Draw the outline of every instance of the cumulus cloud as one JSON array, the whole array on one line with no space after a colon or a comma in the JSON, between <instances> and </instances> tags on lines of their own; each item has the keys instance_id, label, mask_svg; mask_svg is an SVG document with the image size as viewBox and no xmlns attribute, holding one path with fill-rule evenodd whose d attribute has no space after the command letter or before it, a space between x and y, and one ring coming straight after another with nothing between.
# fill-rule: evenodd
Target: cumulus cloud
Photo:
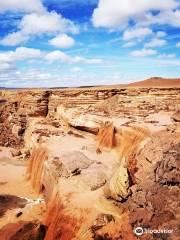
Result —
<instances>
[{"instance_id":1,"label":"cumulus cloud","mask_svg":"<svg viewBox=\"0 0 180 240\"><path fill-rule=\"evenodd\" d=\"M42 56L44 54L38 49L22 47L19 47L18 49L17 47L15 51L0 52L0 64L4 64L5 65L9 64L13 64L17 61L19 61L27 59L38 58Z\"/></svg>"},{"instance_id":2,"label":"cumulus cloud","mask_svg":"<svg viewBox=\"0 0 180 240\"><path fill-rule=\"evenodd\" d=\"M44 6L42 4L41 0L30 0L32 1L26 0L3 0L1 1L0 2L0 13L2 13L8 11L14 11L31 12L44 12L45 10Z\"/></svg>"},{"instance_id":3,"label":"cumulus cloud","mask_svg":"<svg viewBox=\"0 0 180 240\"><path fill-rule=\"evenodd\" d=\"M155 39L153 39L149 42L145 44L145 47L148 48L152 48L161 47L167 44L167 41L163 39L153 38Z\"/></svg>"},{"instance_id":4,"label":"cumulus cloud","mask_svg":"<svg viewBox=\"0 0 180 240\"><path fill-rule=\"evenodd\" d=\"M66 32L70 32L77 33L78 31L78 29L72 21L68 19L62 17L62 15L58 14L54 11L50 12L47 12L43 14L37 14L35 13L29 14L23 17L22 21L21 21L19 26L21 30L24 34L38 34L47 33Z\"/></svg>"},{"instance_id":5,"label":"cumulus cloud","mask_svg":"<svg viewBox=\"0 0 180 240\"><path fill-rule=\"evenodd\" d=\"M53 51L49 53L45 56L45 59L50 63L54 62L54 61L69 62L69 63L71 62L71 58L70 56L66 54L61 51L57 50Z\"/></svg>"},{"instance_id":6,"label":"cumulus cloud","mask_svg":"<svg viewBox=\"0 0 180 240\"><path fill-rule=\"evenodd\" d=\"M144 49L140 50L136 50L131 52L130 55L134 57L143 57L152 56L157 54L157 51L152 49Z\"/></svg>"},{"instance_id":7,"label":"cumulus cloud","mask_svg":"<svg viewBox=\"0 0 180 240\"><path fill-rule=\"evenodd\" d=\"M127 29L123 34L123 40L129 40L135 38L143 38L145 37L153 34L152 30L148 28L134 28L132 29Z\"/></svg>"},{"instance_id":8,"label":"cumulus cloud","mask_svg":"<svg viewBox=\"0 0 180 240\"><path fill-rule=\"evenodd\" d=\"M49 44L56 47L61 48L69 48L73 46L74 46L75 42L73 38L68 36L69 35L63 34L61 34L57 36L49 41Z\"/></svg>"},{"instance_id":9,"label":"cumulus cloud","mask_svg":"<svg viewBox=\"0 0 180 240\"><path fill-rule=\"evenodd\" d=\"M102 59L86 58L79 56L75 56L73 57L61 51L57 50L53 51L49 53L45 56L45 59L50 63L54 63L52 62L59 61L65 63L73 64L77 63L90 64L100 64L104 61Z\"/></svg>"},{"instance_id":10,"label":"cumulus cloud","mask_svg":"<svg viewBox=\"0 0 180 240\"><path fill-rule=\"evenodd\" d=\"M155 24L164 25L166 24L175 27L180 27L180 10L178 9L176 10L170 10L159 12L159 14L155 15L151 13L149 13L144 16L144 20L140 22L140 25L150 25ZM180 6L180 3L179 4Z\"/></svg>"},{"instance_id":11,"label":"cumulus cloud","mask_svg":"<svg viewBox=\"0 0 180 240\"><path fill-rule=\"evenodd\" d=\"M43 53L42 54L41 50L32 48L20 47L18 48L14 51L12 56L14 59L15 60L22 60L26 59L37 58L41 57Z\"/></svg>"},{"instance_id":12,"label":"cumulus cloud","mask_svg":"<svg viewBox=\"0 0 180 240\"><path fill-rule=\"evenodd\" d=\"M0 44L14 46L19 44L27 40L32 36L34 35L47 34L54 34L68 32L74 33L78 33L79 31L78 27L70 20L65 18L53 11L54 12L46 12L41 14L37 13L33 13L25 15L20 22L18 26L19 30L21 31L11 33L6 36L2 39L0 40Z\"/></svg>"},{"instance_id":13,"label":"cumulus cloud","mask_svg":"<svg viewBox=\"0 0 180 240\"><path fill-rule=\"evenodd\" d=\"M124 25L128 25L129 20L133 20L138 21L138 19L142 20L143 19L148 21L145 16L151 11L154 10L161 12L156 16L156 22L154 19L152 13L151 15L153 19L149 19L149 24L154 23L164 24L165 23L169 24L178 25L179 14L178 11L172 11L180 5L179 1L173 0L158 0L154 1L148 0L135 0L137 1L132 0L126 1L128 0L99 0L98 7L93 11L92 21L95 27L118 28ZM174 19L171 18L174 17Z\"/></svg>"}]
</instances>

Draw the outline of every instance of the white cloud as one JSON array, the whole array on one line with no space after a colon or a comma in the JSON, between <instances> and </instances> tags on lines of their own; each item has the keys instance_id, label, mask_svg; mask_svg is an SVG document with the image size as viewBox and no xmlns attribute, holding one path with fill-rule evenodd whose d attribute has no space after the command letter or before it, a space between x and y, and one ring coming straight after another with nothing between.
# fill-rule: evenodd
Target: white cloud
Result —
<instances>
[{"instance_id":1,"label":"white cloud","mask_svg":"<svg viewBox=\"0 0 180 240\"><path fill-rule=\"evenodd\" d=\"M8 63L13 61L12 57L13 53L13 51L10 51L6 52L0 52L0 61L1 65L3 63Z\"/></svg>"},{"instance_id":2,"label":"white cloud","mask_svg":"<svg viewBox=\"0 0 180 240\"><path fill-rule=\"evenodd\" d=\"M19 61L27 59L32 59L41 57L44 54L38 49L22 47L19 47L18 49L17 47L15 51L0 52L0 65L2 64L6 65L9 64L13 64L17 61Z\"/></svg>"},{"instance_id":3,"label":"white cloud","mask_svg":"<svg viewBox=\"0 0 180 240\"><path fill-rule=\"evenodd\" d=\"M136 42L132 41L131 41L129 42L128 42L122 45L123 48L127 48L132 47L136 45Z\"/></svg>"},{"instance_id":4,"label":"white cloud","mask_svg":"<svg viewBox=\"0 0 180 240\"><path fill-rule=\"evenodd\" d=\"M30 0L32 1L26 0L4 0L0 1L0 13L8 11L14 11L31 12L44 12L45 10L44 6L42 4L41 0Z\"/></svg>"},{"instance_id":5,"label":"white cloud","mask_svg":"<svg viewBox=\"0 0 180 240\"><path fill-rule=\"evenodd\" d=\"M123 40L129 40L135 38L143 38L145 37L153 34L152 30L148 28L134 28L132 29L127 29L123 34Z\"/></svg>"},{"instance_id":6,"label":"white cloud","mask_svg":"<svg viewBox=\"0 0 180 240\"><path fill-rule=\"evenodd\" d=\"M157 51L152 49L144 49L140 50L136 50L131 52L130 55L134 57L141 57L152 56L157 54Z\"/></svg>"},{"instance_id":7,"label":"white cloud","mask_svg":"<svg viewBox=\"0 0 180 240\"><path fill-rule=\"evenodd\" d=\"M20 47L18 48L17 48L13 54L14 61L15 60L21 60L34 58L38 58L42 56L42 54L41 50L32 48Z\"/></svg>"},{"instance_id":8,"label":"white cloud","mask_svg":"<svg viewBox=\"0 0 180 240\"><path fill-rule=\"evenodd\" d=\"M176 47L180 47L180 42L177 42L176 45Z\"/></svg>"},{"instance_id":9,"label":"white cloud","mask_svg":"<svg viewBox=\"0 0 180 240\"><path fill-rule=\"evenodd\" d=\"M40 69L35 69L31 68L27 69L21 69L15 68L17 69L11 69L3 72L3 74L0 74L0 84L6 87L16 87L14 86L21 87L35 87L39 86L39 87L43 85L44 86L48 84L49 83L51 83L51 87L58 78L58 76L54 76L54 74L52 73L50 73Z\"/></svg>"},{"instance_id":10,"label":"white cloud","mask_svg":"<svg viewBox=\"0 0 180 240\"><path fill-rule=\"evenodd\" d=\"M68 32L74 33L78 33L79 29L78 28L71 20L64 18L59 14L53 11L54 12L47 12L40 14L35 13L29 14L24 16L20 22L18 27L20 31L8 34L6 37L0 40L0 44L7 45L17 45L21 43L30 38L30 36L44 34L54 34Z\"/></svg>"},{"instance_id":11,"label":"white cloud","mask_svg":"<svg viewBox=\"0 0 180 240\"><path fill-rule=\"evenodd\" d=\"M55 62L70 64L75 64L79 63L84 64L96 64L102 64L103 60L102 59L90 58L85 58L81 56L71 56L61 51L57 50L50 52L43 52L39 49L30 48L22 47L18 47L20 48L16 48L16 50L12 51L0 52L0 66L3 66L3 68L7 68L10 67L18 62L18 61L27 60L28 60L30 64L31 62L38 59L45 60L44 64L48 63L51 64Z\"/></svg>"},{"instance_id":12,"label":"white cloud","mask_svg":"<svg viewBox=\"0 0 180 240\"><path fill-rule=\"evenodd\" d=\"M56 50L54 51L53 51L49 53L45 56L45 58L49 63L53 63L55 61L59 61L65 63L73 64L77 63L90 64L99 64L103 63L103 60L101 59L86 58L79 56L75 56L73 57L61 51L57 50Z\"/></svg>"},{"instance_id":13,"label":"white cloud","mask_svg":"<svg viewBox=\"0 0 180 240\"><path fill-rule=\"evenodd\" d=\"M153 38L155 39L153 39L149 42L145 44L146 49L147 48L150 48L161 47L167 44L167 41L163 39Z\"/></svg>"},{"instance_id":14,"label":"white cloud","mask_svg":"<svg viewBox=\"0 0 180 240\"><path fill-rule=\"evenodd\" d=\"M62 52L63 51L55 50L57 51L53 51L49 53L45 56L45 59L50 63L51 63L55 61L68 62L70 63L71 61L71 57L68 55Z\"/></svg>"},{"instance_id":15,"label":"white cloud","mask_svg":"<svg viewBox=\"0 0 180 240\"><path fill-rule=\"evenodd\" d=\"M158 58L167 59L167 58L170 59L176 58L176 54L162 54L158 55Z\"/></svg>"},{"instance_id":16,"label":"white cloud","mask_svg":"<svg viewBox=\"0 0 180 240\"><path fill-rule=\"evenodd\" d=\"M137 1L131 0L118 0L120 1L114 0L99 0L99 2L98 7L94 10L92 18L93 23L95 27L120 28L119 27L126 25L124 24L128 24L129 20L136 20L140 19L141 20L146 17L147 13L152 10L156 10L161 12L164 13L164 11L170 11L174 9L180 5L179 1L173 0L165 0L167 1L161 0L152 1L150 0L135 0ZM166 17L165 21L168 25L177 20L171 20L169 23L169 17Z\"/></svg>"},{"instance_id":17,"label":"white cloud","mask_svg":"<svg viewBox=\"0 0 180 240\"><path fill-rule=\"evenodd\" d=\"M53 12L47 12L43 14L38 14L34 13L24 16L19 26L22 32L27 35L28 34L32 34L30 35L37 34L47 33L66 32L70 32L77 33L78 31L78 29L71 20L64 18L59 14L55 13L57 12L51 11Z\"/></svg>"},{"instance_id":18,"label":"white cloud","mask_svg":"<svg viewBox=\"0 0 180 240\"><path fill-rule=\"evenodd\" d=\"M1 40L0 39L0 43L1 45L10 46L15 46L28 40L29 37L25 35L24 35L20 32L14 32L10 34L9 34L4 38Z\"/></svg>"},{"instance_id":19,"label":"white cloud","mask_svg":"<svg viewBox=\"0 0 180 240\"><path fill-rule=\"evenodd\" d=\"M163 11L156 15L154 15L151 13L146 14L143 21L140 22L140 25L146 25L157 24L162 25L166 24L175 27L180 27L180 10L176 9L178 10L171 10Z\"/></svg>"},{"instance_id":20,"label":"white cloud","mask_svg":"<svg viewBox=\"0 0 180 240\"><path fill-rule=\"evenodd\" d=\"M65 34L61 34L57 36L49 41L49 45L50 44L56 47L61 48L68 48L72 47L75 43L74 39Z\"/></svg>"},{"instance_id":21,"label":"white cloud","mask_svg":"<svg viewBox=\"0 0 180 240\"><path fill-rule=\"evenodd\" d=\"M0 60L0 69L2 73L3 71L11 69L12 65L11 64L6 62L1 62Z\"/></svg>"}]
</instances>

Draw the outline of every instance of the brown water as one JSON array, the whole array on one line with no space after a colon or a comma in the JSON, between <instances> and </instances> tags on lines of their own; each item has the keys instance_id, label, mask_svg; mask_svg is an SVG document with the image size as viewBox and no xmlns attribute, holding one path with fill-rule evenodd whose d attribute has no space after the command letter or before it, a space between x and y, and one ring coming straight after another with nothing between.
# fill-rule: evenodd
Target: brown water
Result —
<instances>
[{"instance_id":1,"label":"brown water","mask_svg":"<svg viewBox=\"0 0 180 240\"><path fill-rule=\"evenodd\" d=\"M14 197L11 198L21 198L26 200L27 204L21 208L17 203L17 207L12 203L13 207L11 206L11 202L9 202L8 209L6 209L5 213L0 219L0 228L5 225L9 223L15 223L19 221L34 221L36 220L41 221L45 212L45 204L43 199L41 195L37 194L32 188L31 183L27 181L25 177L26 171L26 167L24 164L18 163L14 160L6 157L9 155L3 151L0 154L0 195L1 197L10 195ZM16 215L20 212L23 214L17 218Z\"/></svg>"}]
</instances>

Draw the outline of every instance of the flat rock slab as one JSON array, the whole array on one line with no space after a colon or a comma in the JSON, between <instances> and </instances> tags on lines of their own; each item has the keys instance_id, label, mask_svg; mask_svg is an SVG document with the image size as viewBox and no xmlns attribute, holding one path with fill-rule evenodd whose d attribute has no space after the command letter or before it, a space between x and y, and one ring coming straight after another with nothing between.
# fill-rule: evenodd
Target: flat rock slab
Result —
<instances>
[{"instance_id":1,"label":"flat rock slab","mask_svg":"<svg viewBox=\"0 0 180 240\"><path fill-rule=\"evenodd\" d=\"M88 168L93 162L93 161L89 159L86 155L79 151L69 151L71 152L66 152L64 153L59 157L54 158L53 163L59 167L56 168L57 172L58 170L59 176L65 177L68 177L72 175L80 174L81 170L84 169Z\"/></svg>"},{"instance_id":2,"label":"flat rock slab","mask_svg":"<svg viewBox=\"0 0 180 240\"><path fill-rule=\"evenodd\" d=\"M101 187L105 184L107 180L107 176L106 173L107 167L100 163L93 163L89 168L82 170L82 172L80 176L80 180L87 185L90 189L92 191L96 190Z\"/></svg>"}]
</instances>

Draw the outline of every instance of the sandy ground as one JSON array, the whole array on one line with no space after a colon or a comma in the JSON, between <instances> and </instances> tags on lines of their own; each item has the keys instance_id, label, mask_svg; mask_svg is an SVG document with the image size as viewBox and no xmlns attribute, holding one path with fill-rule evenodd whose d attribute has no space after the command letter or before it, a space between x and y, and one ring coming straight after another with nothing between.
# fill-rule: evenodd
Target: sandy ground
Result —
<instances>
[{"instance_id":1,"label":"sandy ground","mask_svg":"<svg viewBox=\"0 0 180 240\"><path fill-rule=\"evenodd\" d=\"M28 201L25 207L20 209L16 208L11 210L7 210L4 216L0 218L0 228L8 223L14 223L23 220L28 221L41 220L45 211L45 205L44 201L41 196L36 193L32 188L30 183L25 179L26 167L25 165L12 159L10 152L7 148L3 148L0 154L0 196L8 194L24 198ZM19 217L17 219L16 215L20 212L24 213Z\"/></svg>"}]
</instances>

